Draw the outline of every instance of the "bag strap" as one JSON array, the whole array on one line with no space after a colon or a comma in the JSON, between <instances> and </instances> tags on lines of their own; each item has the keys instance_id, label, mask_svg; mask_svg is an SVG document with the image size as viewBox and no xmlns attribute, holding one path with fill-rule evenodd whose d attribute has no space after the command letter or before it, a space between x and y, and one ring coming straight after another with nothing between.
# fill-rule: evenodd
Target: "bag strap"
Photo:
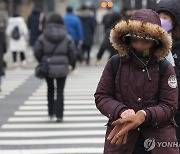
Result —
<instances>
[{"instance_id":1,"label":"bag strap","mask_svg":"<svg viewBox=\"0 0 180 154\"><path fill-rule=\"evenodd\" d=\"M165 58L163 61L162 59L159 63L159 76L161 80L164 76L166 72L169 65L169 63Z\"/></svg>"},{"instance_id":2,"label":"bag strap","mask_svg":"<svg viewBox=\"0 0 180 154\"><path fill-rule=\"evenodd\" d=\"M49 62L51 57L52 57L58 47L58 43L54 48L47 60Z\"/></svg>"},{"instance_id":3,"label":"bag strap","mask_svg":"<svg viewBox=\"0 0 180 154\"><path fill-rule=\"evenodd\" d=\"M112 56L111 61L111 63L112 73L115 80L115 78L119 67L120 61L121 58L120 58L119 54L115 54L117 55Z\"/></svg>"},{"instance_id":4,"label":"bag strap","mask_svg":"<svg viewBox=\"0 0 180 154\"><path fill-rule=\"evenodd\" d=\"M157 101L159 98L160 88L161 84L161 80L164 76L166 72L169 65L169 63L165 58L163 61L162 59L159 63L159 81L158 85L159 83L158 90L158 94Z\"/></svg>"}]
</instances>

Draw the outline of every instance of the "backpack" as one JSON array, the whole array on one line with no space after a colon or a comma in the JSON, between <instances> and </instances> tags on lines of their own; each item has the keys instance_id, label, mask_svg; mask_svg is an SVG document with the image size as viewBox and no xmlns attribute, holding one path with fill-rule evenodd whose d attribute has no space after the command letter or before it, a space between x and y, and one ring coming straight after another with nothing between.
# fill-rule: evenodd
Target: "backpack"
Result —
<instances>
[{"instance_id":1,"label":"backpack","mask_svg":"<svg viewBox=\"0 0 180 154\"><path fill-rule=\"evenodd\" d=\"M11 35L13 39L18 40L20 39L20 32L18 26L15 26L12 32L12 35Z\"/></svg>"},{"instance_id":2,"label":"backpack","mask_svg":"<svg viewBox=\"0 0 180 154\"><path fill-rule=\"evenodd\" d=\"M115 79L117 73L120 63L121 57L117 54L118 55L114 55L111 60L111 66L114 79ZM159 63L159 78L162 79L165 74L168 67L169 63L165 58L163 61L162 59Z\"/></svg>"}]
</instances>

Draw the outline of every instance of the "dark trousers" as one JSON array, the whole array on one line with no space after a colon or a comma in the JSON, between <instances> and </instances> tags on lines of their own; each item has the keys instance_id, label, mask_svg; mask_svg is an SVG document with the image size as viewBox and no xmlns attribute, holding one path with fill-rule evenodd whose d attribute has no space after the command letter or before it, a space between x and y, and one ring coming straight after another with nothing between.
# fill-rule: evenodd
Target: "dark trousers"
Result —
<instances>
[{"instance_id":1,"label":"dark trousers","mask_svg":"<svg viewBox=\"0 0 180 154\"><path fill-rule=\"evenodd\" d=\"M141 133L140 133L137 140L134 150L132 154L151 154L151 152L147 151L145 151L144 142L145 141Z\"/></svg>"},{"instance_id":2,"label":"dark trousers","mask_svg":"<svg viewBox=\"0 0 180 154\"><path fill-rule=\"evenodd\" d=\"M66 78L66 77L62 78L58 78L56 79L50 78L46 78L47 85L48 87L48 91L47 95L48 99L48 114L51 116L55 115L58 118L63 118L64 104L64 89ZM55 90L56 92L56 100L55 97ZM55 80L56 82L56 89L55 86Z\"/></svg>"},{"instance_id":3,"label":"dark trousers","mask_svg":"<svg viewBox=\"0 0 180 154\"><path fill-rule=\"evenodd\" d=\"M17 54L19 53L15 52L14 52L12 53L13 57L13 62L17 62ZM20 52L20 58L21 62L25 60L25 56L24 52Z\"/></svg>"},{"instance_id":4,"label":"dark trousers","mask_svg":"<svg viewBox=\"0 0 180 154\"><path fill-rule=\"evenodd\" d=\"M90 61L90 55L91 47L86 45L84 45L82 46L83 52L83 57L85 57L85 53L86 54L86 58L84 58L86 62L88 65Z\"/></svg>"}]
</instances>

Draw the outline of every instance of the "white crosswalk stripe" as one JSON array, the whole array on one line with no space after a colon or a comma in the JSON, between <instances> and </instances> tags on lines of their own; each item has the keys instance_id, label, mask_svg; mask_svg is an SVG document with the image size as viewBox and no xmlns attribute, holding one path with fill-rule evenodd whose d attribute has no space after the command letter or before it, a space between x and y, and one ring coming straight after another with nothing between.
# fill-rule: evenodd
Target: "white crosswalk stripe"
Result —
<instances>
[{"instance_id":1,"label":"white crosswalk stripe","mask_svg":"<svg viewBox=\"0 0 180 154\"><path fill-rule=\"evenodd\" d=\"M0 92L0 100L5 98L5 97L9 95L26 81L30 76L31 75L32 75L33 70L27 70L19 69L16 69L12 70L7 70L6 72L6 76L2 78L2 88L1 86L2 92Z\"/></svg>"},{"instance_id":2,"label":"white crosswalk stripe","mask_svg":"<svg viewBox=\"0 0 180 154\"><path fill-rule=\"evenodd\" d=\"M103 68L99 67L81 67L77 69L76 74L69 76L66 82L65 91L65 100L64 123L56 123L55 120L57 119L49 119L47 109L47 100L46 96L47 90L45 82L35 91L31 93L33 94L14 112L14 115L8 119L8 122L2 125L0 133L0 154L67 154L103 154L103 148L104 140L107 118L101 115L95 106L93 94L94 94L98 81L102 72Z\"/></svg>"}]
</instances>

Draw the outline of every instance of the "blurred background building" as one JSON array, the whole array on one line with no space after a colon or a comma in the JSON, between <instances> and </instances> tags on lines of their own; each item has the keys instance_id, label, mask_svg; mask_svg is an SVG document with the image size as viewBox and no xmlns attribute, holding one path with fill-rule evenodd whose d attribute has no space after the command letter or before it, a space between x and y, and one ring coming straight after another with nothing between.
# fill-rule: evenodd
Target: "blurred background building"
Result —
<instances>
[{"instance_id":1,"label":"blurred background building","mask_svg":"<svg viewBox=\"0 0 180 154\"><path fill-rule=\"evenodd\" d=\"M0 0L0 6L6 10L8 15L11 16L15 13L21 14L20 15L27 21L28 17L32 11L32 9L36 6L37 6L41 7L43 11L44 11L46 16L54 12L56 12L64 16L66 12L66 7L68 6L72 6L75 11L75 12L83 5L89 6L93 11L98 24L100 25L102 23L102 19L104 15L108 13L108 9L105 8L110 7L112 11L115 11L130 15L131 15L134 10L142 8L151 8L153 9L155 5L158 0ZM97 36L102 33L102 28L98 26L97 29ZM98 45L101 39L99 37L95 37L95 41Z\"/></svg>"},{"instance_id":2,"label":"blurred background building","mask_svg":"<svg viewBox=\"0 0 180 154\"><path fill-rule=\"evenodd\" d=\"M6 10L10 13L8 14L11 15L15 12L16 12L20 13L25 19L29 15L33 7L37 5L42 7L45 13L57 12L62 14L62 16L65 12L66 6L71 5L75 10L79 9L82 4L85 4L93 9L94 9L95 12L100 9L102 9L101 3L104 2L113 2L112 8L114 11L118 11L123 10L123 8L129 9L129 10L133 9L148 8L154 8L155 5L157 0L0 0L1 4L1 5L5 5Z\"/></svg>"}]
</instances>

